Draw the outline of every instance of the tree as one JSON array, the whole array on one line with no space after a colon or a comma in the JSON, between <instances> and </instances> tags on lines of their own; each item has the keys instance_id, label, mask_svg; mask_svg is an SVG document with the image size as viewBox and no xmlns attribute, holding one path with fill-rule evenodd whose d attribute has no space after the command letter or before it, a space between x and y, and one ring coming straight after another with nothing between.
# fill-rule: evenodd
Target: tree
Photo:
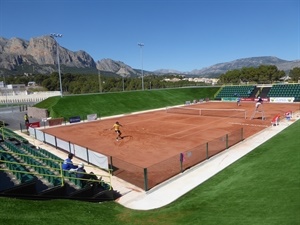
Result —
<instances>
[{"instance_id":1,"label":"tree","mask_svg":"<svg viewBox=\"0 0 300 225\"><path fill-rule=\"evenodd\" d=\"M265 83L272 83L275 81L279 81L280 78L285 75L285 71L279 71L276 66L272 65L262 65L257 68L252 67L246 68L246 67L239 69L241 70L235 69L237 70L228 71L224 74L222 74L219 78L219 83L225 84L228 83L238 84L246 82Z\"/></svg>"},{"instance_id":2,"label":"tree","mask_svg":"<svg viewBox=\"0 0 300 225\"><path fill-rule=\"evenodd\" d=\"M293 82L299 82L300 78L300 68L298 67L293 68L291 71L290 69L289 75L291 78Z\"/></svg>"}]
</instances>

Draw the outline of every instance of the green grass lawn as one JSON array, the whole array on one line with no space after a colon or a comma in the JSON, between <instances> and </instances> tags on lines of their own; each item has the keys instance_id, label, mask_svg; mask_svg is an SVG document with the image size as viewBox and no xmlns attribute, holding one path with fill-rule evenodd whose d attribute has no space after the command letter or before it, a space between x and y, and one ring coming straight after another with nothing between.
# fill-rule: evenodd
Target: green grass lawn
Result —
<instances>
[{"instance_id":1,"label":"green grass lawn","mask_svg":"<svg viewBox=\"0 0 300 225\"><path fill-rule=\"evenodd\" d=\"M145 225L156 224L160 225L179 224L189 225L201 224L210 225L214 224L223 225L293 225L300 224L300 153L299 149L300 143L300 119L298 121L227 168L169 205L155 210L143 211L128 209L114 202L92 203L62 200L40 201L21 200L5 198L0 198L0 222L5 225L16 224L37 224L41 225L46 224L73 224L88 225L99 224L112 225L116 224Z\"/></svg>"},{"instance_id":2,"label":"green grass lawn","mask_svg":"<svg viewBox=\"0 0 300 225\"><path fill-rule=\"evenodd\" d=\"M86 116L90 114L96 114L101 117L141 111L158 108L183 104L187 101L197 100L207 98L214 99L214 94L218 91L220 87L198 87L196 88L185 88L152 90L146 91L123 92L99 94L65 96L62 98L59 96L49 98L35 105L35 107L48 109L49 115L53 118L63 117L66 119L73 116L81 116L82 119L86 119Z\"/></svg>"}]
</instances>

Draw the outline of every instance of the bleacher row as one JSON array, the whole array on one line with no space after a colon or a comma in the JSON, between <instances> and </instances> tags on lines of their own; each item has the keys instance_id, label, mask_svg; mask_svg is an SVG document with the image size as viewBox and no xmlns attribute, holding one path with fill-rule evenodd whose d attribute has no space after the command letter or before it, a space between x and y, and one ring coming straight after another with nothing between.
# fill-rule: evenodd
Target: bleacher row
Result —
<instances>
[{"instance_id":1,"label":"bleacher row","mask_svg":"<svg viewBox=\"0 0 300 225\"><path fill-rule=\"evenodd\" d=\"M226 97L250 97L253 92L255 88L255 86L250 86L246 85L248 86L224 86L219 92L216 97L218 99L220 99Z\"/></svg>"},{"instance_id":2,"label":"bleacher row","mask_svg":"<svg viewBox=\"0 0 300 225\"><path fill-rule=\"evenodd\" d=\"M300 84L283 84L281 85L274 85L270 90L268 94L268 97L295 97L295 101L300 101Z\"/></svg>"},{"instance_id":3,"label":"bleacher row","mask_svg":"<svg viewBox=\"0 0 300 225\"><path fill-rule=\"evenodd\" d=\"M256 88L256 86L252 85L244 85L240 86L226 86L222 87L215 97L215 99L220 99L228 97L240 97L247 98L252 96L256 97L261 93L263 92L263 87L261 88ZM273 85L268 91L265 97L294 97L296 101L300 101L300 84L276 84L278 85Z\"/></svg>"},{"instance_id":4,"label":"bleacher row","mask_svg":"<svg viewBox=\"0 0 300 225\"><path fill-rule=\"evenodd\" d=\"M19 143L13 143L13 138L9 141L5 141L0 146L3 150L2 155L6 158L10 157L12 160L6 165L10 166L11 165L24 168L21 173L21 181L23 176L30 175L29 170L25 168L25 166L31 168L36 172L33 174L37 174L48 180L53 186L62 185L62 179L58 176L59 174L57 173L60 167L59 162L61 161L54 161L50 159L44 157L40 151L34 151L32 148L25 144L21 144L19 147L15 145ZM15 168L15 171L18 172L18 168ZM16 153L13 156L12 153ZM31 178L34 179L34 177Z\"/></svg>"},{"instance_id":5,"label":"bleacher row","mask_svg":"<svg viewBox=\"0 0 300 225\"><path fill-rule=\"evenodd\" d=\"M41 148L37 148L29 143L26 139L16 134L9 129L2 127L1 132L2 130L0 146L0 177L1 181L0 186L0 196L17 197L35 199L51 199L55 198L66 199L73 199L85 201L96 202L114 200L120 195L114 191L110 185L102 180L87 180L87 182L82 182L82 180L76 177L76 174L61 169L62 159L48 151Z\"/></svg>"}]
</instances>

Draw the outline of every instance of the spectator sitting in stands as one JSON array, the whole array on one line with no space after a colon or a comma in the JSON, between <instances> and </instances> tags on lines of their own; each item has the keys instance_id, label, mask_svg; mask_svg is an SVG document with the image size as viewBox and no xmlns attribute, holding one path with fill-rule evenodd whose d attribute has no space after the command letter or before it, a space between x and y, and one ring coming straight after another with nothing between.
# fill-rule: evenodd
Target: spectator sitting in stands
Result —
<instances>
[{"instance_id":1,"label":"spectator sitting in stands","mask_svg":"<svg viewBox=\"0 0 300 225\"><path fill-rule=\"evenodd\" d=\"M91 172L88 174L84 168L84 164L82 163L79 164L77 169L70 169L71 172L76 172L76 177L80 179L84 179L83 180L81 180L81 184L83 188L89 181L90 180L95 181L93 180L98 180L97 176L92 172Z\"/></svg>"},{"instance_id":2,"label":"spectator sitting in stands","mask_svg":"<svg viewBox=\"0 0 300 225\"><path fill-rule=\"evenodd\" d=\"M74 154L70 153L68 154L68 158L64 160L63 164L62 165L62 169L64 170L77 169L78 167L79 166L75 166L72 161L73 155Z\"/></svg>"},{"instance_id":3,"label":"spectator sitting in stands","mask_svg":"<svg viewBox=\"0 0 300 225\"><path fill-rule=\"evenodd\" d=\"M80 179L87 179L86 169L85 171L84 166L84 165L85 164L81 163L79 164L77 169L75 169L76 171L76 177ZM86 185L87 181L85 180L81 180L81 184L83 188ZM72 171L74 170L72 169L71 169Z\"/></svg>"}]
</instances>

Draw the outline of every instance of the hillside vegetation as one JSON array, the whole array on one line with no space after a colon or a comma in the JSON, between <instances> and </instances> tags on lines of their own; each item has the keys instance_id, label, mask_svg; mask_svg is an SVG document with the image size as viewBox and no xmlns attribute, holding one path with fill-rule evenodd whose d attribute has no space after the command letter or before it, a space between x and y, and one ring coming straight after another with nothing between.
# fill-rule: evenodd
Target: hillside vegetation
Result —
<instances>
[{"instance_id":1,"label":"hillside vegetation","mask_svg":"<svg viewBox=\"0 0 300 225\"><path fill-rule=\"evenodd\" d=\"M73 116L81 116L81 118L85 120L87 115L96 113L98 117L108 116L134 112L158 108L183 104L187 101L190 101L208 98L213 99L215 94L219 89L221 87L198 87L196 88L165 89L144 91L124 92L97 94L80 95L66 96L62 97L58 96L49 98L35 105L35 107L47 109L49 112L49 116L53 118L63 117L66 119Z\"/></svg>"}]
</instances>

